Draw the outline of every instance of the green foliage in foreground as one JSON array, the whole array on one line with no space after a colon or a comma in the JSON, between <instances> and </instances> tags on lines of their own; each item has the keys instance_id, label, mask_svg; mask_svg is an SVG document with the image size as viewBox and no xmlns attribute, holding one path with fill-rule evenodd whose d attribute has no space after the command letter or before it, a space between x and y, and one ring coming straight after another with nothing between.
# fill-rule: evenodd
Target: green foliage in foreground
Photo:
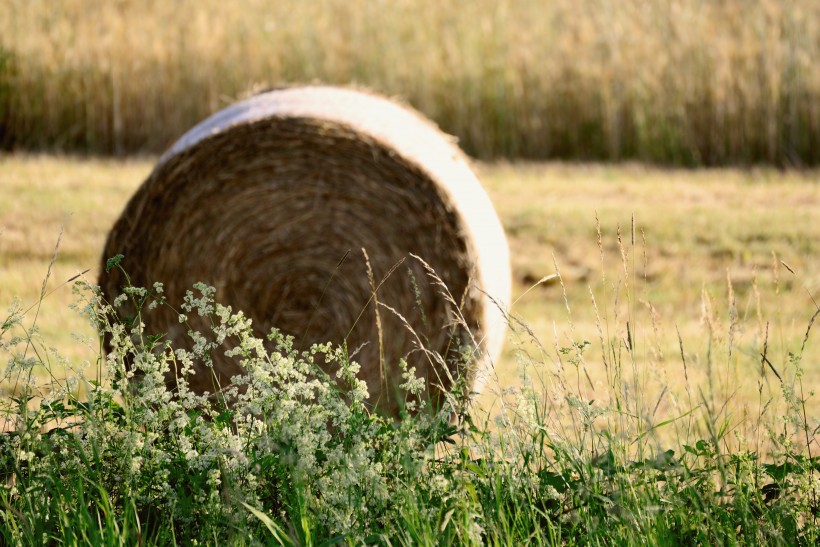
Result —
<instances>
[{"instance_id":1,"label":"green foliage in foreground","mask_svg":"<svg viewBox=\"0 0 820 547\"><path fill-rule=\"evenodd\" d=\"M4 432L0 437L0 535L5 544L84 543L96 545L206 543L292 545L367 544L786 544L815 545L819 540L820 459L813 456L806 420L794 405L793 432L771 433L773 460L764 463L753 450L727 450L728 424L713 418L705 402L678 419L701 411L710 434L670 450L656 447L645 432L631 437L599 426L601 418L639 422L619 403L607 408L565 390L559 403L576 427L568 433L553 422L547 395L525 385L503 408L494 424L477 422L463 403L466 387L460 385L440 410L414 405L424 383L405 367L407 414L399 423L373 413L365 402L366 391L344 349L325 345L297 352L291 339L273 331L266 342L254 335L248 319L215 302L213 289L199 284L179 310L181 324L190 313L209 317L212 325L210 332L189 332L193 350L174 349L166 339L145 335L140 316L120 318L125 302L139 311L165 305L160 284L151 289L129 288L126 295L109 305L87 286L81 286L85 312L112 349L100 361L100 378L70 377L37 387L31 380L34 367L47 365L53 357L31 329L23 328L23 312L16 306L0 328L0 344L10 357L4 378L17 383L14 397L3 403ZM208 397L189 392L186 380L193 360L207 359L220 350L240 358L247 371L230 390ZM165 388L164 374L174 369L179 379L175 393ZM320 371L317 362L333 363L334 377ZM788 440L805 432L805 447Z\"/></svg>"}]
</instances>

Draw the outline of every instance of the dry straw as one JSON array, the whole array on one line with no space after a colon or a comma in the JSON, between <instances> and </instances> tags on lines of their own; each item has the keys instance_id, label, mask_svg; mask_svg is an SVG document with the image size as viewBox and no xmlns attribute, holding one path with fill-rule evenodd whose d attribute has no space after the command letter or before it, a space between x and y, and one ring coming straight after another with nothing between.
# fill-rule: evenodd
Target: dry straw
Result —
<instances>
[{"instance_id":1,"label":"dry straw","mask_svg":"<svg viewBox=\"0 0 820 547\"><path fill-rule=\"evenodd\" d=\"M506 321L495 302L509 302L510 287L509 253L503 230L490 201L457 146L421 115L395 102L366 92L329 87L295 87L260 94L220 111L190 130L167 152L127 206L108 237L103 259L122 253L133 284L141 287L162 281L169 303L177 305L195 282L215 286L218 300L250 315L260 335L274 326L291 335L299 347L329 341L345 344L362 367L361 377L368 382L370 400L393 414L398 410L399 359L406 357L437 398L461 374L478 389L490 362L499 355ZM201 363L192 383L195 390L214 392L216 380L223 388L240 369L236 362L216 354L213 373ZM148 333L166 333L176 344L189 344L176 314L166 307L147 312L144 318ZM451 357L461 344L477 346L483 356L465 371L442 365L433 353ZM124 280L118 272L102 276L100 283L109 299L119 293Z\"/></svg>"}]
</instances>

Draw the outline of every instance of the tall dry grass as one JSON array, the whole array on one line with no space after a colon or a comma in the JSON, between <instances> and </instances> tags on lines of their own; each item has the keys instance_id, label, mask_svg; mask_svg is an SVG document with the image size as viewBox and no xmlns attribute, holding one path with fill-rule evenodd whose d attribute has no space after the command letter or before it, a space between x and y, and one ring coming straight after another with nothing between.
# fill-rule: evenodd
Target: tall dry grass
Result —
<instances>
[{"instance_id":1,"label":"tall dry grass","mask_svg":"<svg viewBox=\"0 0 820 547\"><path fill-rule=\"evenodd\" d=\"M626 158L681 164L772 162L783 164L818 164L820 154L820 3L812 0L475 0L467 3L450 0L325 0L306 2L183 0L178 2L67 0L58 2L7 0L0 11L0 141L4 147L76 149L103 153L160 150L202 118L250 89L299 82L355 83L402 96L459 138L468 151L483 158L498 156L618 160Z\"/></svg>"}]
</instances>

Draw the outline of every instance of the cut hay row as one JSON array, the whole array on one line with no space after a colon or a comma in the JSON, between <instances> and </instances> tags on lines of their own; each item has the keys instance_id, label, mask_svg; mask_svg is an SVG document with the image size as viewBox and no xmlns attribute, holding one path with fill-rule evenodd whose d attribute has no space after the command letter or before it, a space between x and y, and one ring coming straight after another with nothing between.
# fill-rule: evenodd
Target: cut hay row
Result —
<instances>
[{"instance_id":1,"label":"cut hay row","mask_svg":"<svg viewBox=\"0 0 820 547\"><path fill-rule=\"evenodd\" d=\"M304 87L278 90L257 95L218 112L186 133L164 156L128 204L109 235L102 261L119 253L125 256L124 266L133 285L148 287L161 281L168 302L177 307L193 284L200 281L217 288L217 299L247 313L260 335L275 327L294 337L297 348L330 341L345 345L362 367L361 378L367 382L372 402L393 413L398 411L399 360L405 358L426 380L434 399L460 374L451 359L461 346L477 346L485 357L464 374L479 387L489 362L496 358L503 342L504 319L495 302L509 302L510 289L509 253L504 233L495 211L460 150L444 134L414 111L387 99L364 92L330 87ZM195 390L213 392L241 371L237 361L215 354L213 371L200 362L190 383ZM173 343L190 347L185 327L171 308L161 307L143 315L149 333L166 333ZM126 279L115 269L99 281L109 300L117 297ZM205 319L188 315L190 326L204 326ZM442 367L435 354L448 357L448 367Z\"/></svg>"}]
</instances>

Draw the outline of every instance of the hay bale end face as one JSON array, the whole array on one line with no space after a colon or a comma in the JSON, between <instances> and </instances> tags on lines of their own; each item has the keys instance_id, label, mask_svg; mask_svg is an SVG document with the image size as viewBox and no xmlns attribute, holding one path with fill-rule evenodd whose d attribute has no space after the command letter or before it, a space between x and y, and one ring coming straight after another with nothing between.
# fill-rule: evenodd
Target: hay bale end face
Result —
<instances>
[{"instance_id":1,"label":"hay bale end face","mask_svg":"<svg viewBox=\"0 0 820 547\"><path fill-rule=\"evenodd\" d=\"M510 292L509 252L503 230L492 205L459 149L438 129L411 109L370 93L330 87L298 87L260 94L220 111L189 131L167 152L130 201L109 235L102 260L121 253L133 285L149 287L162 281L168 301L177 306L194 283L203 282L217 288L217 300L247 313L260 336L275 327L295 337L297 348L330 341L355 349L372 401L388 413L397 413L398 360L404 357L428 383L431 397L450 387L453 374L466 373L477 389L484 378L486 365L499 355L506 323L496 303L508 303ZM483 356L469 371L442 371L418 346L446 355L458 344L472 340L480 346ZM190 381L194 390L213 392L242 371L236 361L216 355L213 370L202 365ZM144 314L147 333L165 333L176 345L191 346L175 312L161 307ZM116 270L101 276L100 285L109 300L120 293L124 280ZM458 306L454 306L430 276L424 261L440 276ZM464 319L462 327L453 319L460 314Z\"/></svg>"}]
</instances>

